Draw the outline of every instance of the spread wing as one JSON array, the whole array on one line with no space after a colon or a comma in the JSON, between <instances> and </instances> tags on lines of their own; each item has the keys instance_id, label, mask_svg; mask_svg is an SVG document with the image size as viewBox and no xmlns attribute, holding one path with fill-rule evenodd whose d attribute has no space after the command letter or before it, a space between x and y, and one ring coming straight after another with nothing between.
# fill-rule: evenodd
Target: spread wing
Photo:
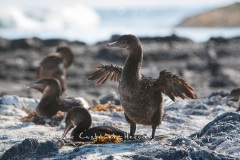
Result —
<instances>
[{"instance_id":1,"label":"spread wing","mask_svg":"<svg viewBox=\"0 0 240 160\"><path fill-rule=\"evenodd\" d=\"M87 80L97 80L96 84L101 84L105 83L108 78L111 77L110 79L111 81L115 81L119 82L121 75L122 71L122 67L114 65L110 63L109 65L103 64L102 64L99 66L95 67L96 71L88 76Z\"/></svg>"},{"instance_id":2,"label":"spread wing","mask_svg":"<svg viewBox=\"0 0 240 160\"><path fill-rule=\"evenodd\" d=\"M194 93L194 91L190 85L184 80L180 78L176 75L171 74L173 73L168 72L165 70L164 70L160 72L158 80L155 82L154 87L156 84L156 88L160 88L161 91L168 96L174 101L175 99L175 97L179 97L183 99L189 98L192 99L196 99L196 97Z\"/></svg>"}]
</instances>

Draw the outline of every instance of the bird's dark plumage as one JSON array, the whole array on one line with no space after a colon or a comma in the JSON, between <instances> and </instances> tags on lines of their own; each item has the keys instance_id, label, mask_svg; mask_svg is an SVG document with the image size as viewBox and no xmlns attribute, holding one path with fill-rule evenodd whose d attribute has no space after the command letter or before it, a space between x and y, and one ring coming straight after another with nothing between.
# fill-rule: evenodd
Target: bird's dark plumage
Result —
<instances>
[{"instance_id":1,"label":"bird's dark plumage","mask_svg":"<svg viewBox=\"0 0 240 160\"><path fill-rule=\"evenodd\" d=\"M175 98L175 97L179 97L183 99L189 98L193 99L196 98L194 94L194 92L190 85L185 81L177 76L178 75L174 75L171 73L166 71L166 70L162 70L164 71L161 71L158 79L154 84L157 88L158 90L159 88L162 92L163 93L170 97L174 102Z\"/></svg>"},{"instance_id":2,"label":"bird's dark plumage","mask_svg":"<svg viewBox=\"0 0 240 160\"><path fill-rule=\"evenodd\" d=\"M117 128L110 126L95 126L97 127L93 127L86 130L81 133L80 133L79 137L79 141L92 141L92 139L96 137L102 135L100 136L104 136L106 134L110 134L119 135L122 139L123 137L123 139L127 137L127 132L125 132Z\"/></svg>"},{"instance_id":3,"label":"bird's dark plumage","mask_svg":"<svg viewBox=\"0 0 240 160\"><path fill-rule=\"evenodd\" d=\"M28 86L26 87L35 89L43 93L42 97L36 109L36 114L40 117L44 118L48 118L54 115L59 111L63 111L66 112L68 111L75 106L83 106L83 104L81 101L71 97L62 97L61 94L61 86L58 80L49 78L50 79L45 78L47 79L41 79L35 82L29 83L25 85Z\"/></svg>"},{"instance_id":4,"label":"bird's dark plumage","mask_svg":"<svg viewBox=\"0 0 240 160\"><path fill-rule=\"evenodd\" d=\"M101 84L105 83L108 78L111 77L110 79L111 81L115 81L119 82L119 80L121 76L122 71L122 67L117 66L110 63L110 65L103 64L95 68L98 70L92 74L88 77L88 80L97 80L96 84Z\"/></svg>"},{"instance_id":5,"label":"bird's dark plumage","mask_svg":"<svg viewBox=\"0 0 240 160\"><path fill-rule=\"evenodd\" d=\"M65 123L66 124L64 132L62 136L63 139L69 131L73 128L74 128L72 132L71 131L71 136L73 139L73 141L80 141L80 133L81 133L86 130L90 127L92 123L92 119L90 113L85 108L77 106L78 107L71 108L67 114L66 118Z\"/></svg>"},{"instance_id":6,"label":"bird's dark plumage","mask_svg":"<svg viewBox=\"0 0 240 160\"><path fill-rule=\"evenodd\" d=\"M96 68L97 70L88 77L88 80L97 80L97 84L101 84L105 82L111 76L111 80L115 80L119 82L118 91L119 89L121 103L124 109L125 117L127 121L130 125L130 136L134 136L135 131L137 123L145 125L152 125L152 139L155 135L155 130L157 126L161 123L164 112L162 93L164 93L168 96L173 100L175 100L175 97L195 99L196 97L193 90L189 84L185 81L177 76L165 71L160 72L159 78L154 78L145 76L141 74L141 68L143 57L143 52L142 45L140 41L136 36L132 35L124 35L120 36L116 42L107 44L110 47L117 47L122 48L127 51L129 55L125 63L123 68L111 64L109 65L102 65Z\"/></svg>"},{"instance_id":7,"label":"bird's dark plumage","mask_svg":"<svg viewBox=\"0 0 240 160\"><path fill-rule=\"evenodd\" d=\"M236 112L240 111L240 88L236 88L235 90L234 88L226 98L227 101L232 101L237 102L238 106L237 110L236 111Z\"/></svg>"},{"instance_id":8,"label":"bird's dark plumage","mask_svg":"<svg viewBox=\"0 0 240 160\"><path fill-rule=\"evenodd\" d=\"M66 89L66 69L72 64L73 60L73 54L70 48L66 46L62 46L58 47L55 53L51 53L41 61L38 68L37 69L37 78L39 79L50 78L54 78L58 79L62 88L62 93L64 93Z\"/></svg>"},{"instance_id":9,"label":"bird's dark plumage","mask_svg":"<svg viewBox=\"0 0 240 160\"><path fill-rule=\"evenodd\" d=\"M66 119L65 121L66 125L62 138L64 138L69 131L70 129L74 127L73 131L71 133L71 137L73 141L92 141L94 137L102 135L102 137L105 133L108 134L112 134L121 136L122 138L126 137L127 133L117 128L110 126L100 126L89 128L91 125L92 121L91 116L87 110L83 108L77 107L73 107L75 108L70 109L68 113L67 114Z\"/></svg>"}]
</instances>

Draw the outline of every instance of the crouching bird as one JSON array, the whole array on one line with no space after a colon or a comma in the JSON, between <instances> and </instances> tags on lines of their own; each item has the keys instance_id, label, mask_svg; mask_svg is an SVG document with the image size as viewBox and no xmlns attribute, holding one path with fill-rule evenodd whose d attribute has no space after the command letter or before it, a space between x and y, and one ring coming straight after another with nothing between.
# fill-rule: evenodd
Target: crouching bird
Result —
<instances>
[{"instance_id":1,"label":"crouching bird","mask_svg":"<svg viewBox=\"0 0 240 160\"><path fill-rule=\"evenodd\" d=\"M230 101L237 102L238 107L236 111L236 112L240 111L240 88L236 88L235 90L234 88L226 98L226 101Z\"/></svg>"},{"instance_id":2,"label":"crouching bird","mask_svg":"<svg viewBox=\"0 0 240 160\"><path fill-rule=\"evenodd\" d=\"M80 107L75 107L71 109L68 111L65 122L66 126L64 132L62 136L62 140L71 129L72 128L74 128L71 133L71 139L74 141L84 141L82 142L88 141L92 141L93 139L94 138L101 135L102 136L104 136L106 134L112 134L121 136L123 139L127 133L117 128L110 126L100 126L92 127L90 128L92 122L91 115Z\"/></svg>"},{"instance_id":3,"label":"crouching bird","mask_svg":"<svg viewBox=\"0 0 240 160\"><path fill-rule=\"evenodd\" d=\"M170 97L174 102L175 97L195 99L196 97L193 90L189 84L185 81L177 76L170 73L164 70L159 73L159 78L154 78L146 76L141 74L141 69L143 58L143 50L142 45L140 41L136 36L132 35L121 35L116 42L107 44L108 47L117 47L122 48L129 53L128 57L123 67L117 66L112 64L108 65L104 64L97 67L95 72L89 75L88 80L97 80L96 84L104 84L110 76L110 80L113 80L119 82L118 88L121 102L123 107L126 120L130 125L130 137L134 137L136 129L136 124L151 125L152 127L152 133L151 138L153 139L155 136L155 131L157 126L160 125L164 114L163 98L161 93L163 93Z\"/></svg>"},{"instance_id":4,"label":"crouching bird","mask_svg":"<svg viewBox=\"0 0 240 160\"><path fill-rule=\"evenodd\" d=\"M73 141L80 141L80 135L81 133L89 128L91 128L90 127L92 123L92 119L90 114L85 108L79 107L73 107L75 108L71 108L68 112L65 120L65 124L66 124L64 132L62 136L62 140L64 138L69 131L73 128L74 128L71 133L71 138L72 136Z\"/></svg>"},{"instance_id":5,"label":"crouching bird","mask_svg":"<svg viewBox=\"0 0 240 160\"><path fill-rule=\"evenodd\" d=\"M45 118L49 118L56 114L59 111L67 112L72 108L78 106L82 108L88 112L84 107L84 101L85 100L72 97L61 96L62 90L61 91L61 86L58 80L56 79L51 78L47 78L45 79L41 79L35 82L28 83L25 85L29 88L32 88L37 90L42 93L42 96L40 101L36 109L36 113L38 117Z\"/></svg>"}]
</instances>

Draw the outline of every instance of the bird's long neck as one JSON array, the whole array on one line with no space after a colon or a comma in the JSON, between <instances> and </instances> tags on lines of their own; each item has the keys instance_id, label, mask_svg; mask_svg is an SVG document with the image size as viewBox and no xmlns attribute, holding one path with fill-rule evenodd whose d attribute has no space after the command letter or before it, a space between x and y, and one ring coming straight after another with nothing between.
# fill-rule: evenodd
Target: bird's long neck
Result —
<instances>
[{"instance_id":1,"label":"bird's long neck","mask_svg":"<svg viewBox=\"0 0 240 160\"><path fill-rule=\"evenodd\" d=\"M60 92L56 89L50 88L52 87L47 87L44 91L40 102L39 105L39 106L43 106L47 107L54 106L54 108L57 107L59 98L60 96Z\"/></svg>"},{"instance_id":2,"label":"bird's long neck","mask_svg":"<svg viewBox=\"0 0 240 160\"><path fill-rule=\"evenodd\" d=\"M61 53L62 56L64 60L63 59L64 67L66 70L70 65L71 67L71 65L73 62L73 56L71 52L66 52L68 53Z\"/></svg>"},{"instance_id":3,"label":"bird's long neck","mask_svg":"<svg viewBox=\"0 0 240 160\"><path fill-rule=\"evenodd\" d=\"M141 68L143 56L143 53L141 45L129 50L128 50L130 54L129 55L126 61L124 66L122 75L122 79L130 79L139 80L141 77Z\"/></svg>"},{"instance_id":4,"label":"bird's long neck","mask_svg":"<svg viewBox=\"0 0 240 160\"><path fill-rule=\"evenodd\" d=\"M57 101L55 99L48 97L43 97L37 107L36 110L37 115L44 118L48 118L52 116L57 113L58 109L57 107L58 105Z\"/></svg>"}]
</instances>

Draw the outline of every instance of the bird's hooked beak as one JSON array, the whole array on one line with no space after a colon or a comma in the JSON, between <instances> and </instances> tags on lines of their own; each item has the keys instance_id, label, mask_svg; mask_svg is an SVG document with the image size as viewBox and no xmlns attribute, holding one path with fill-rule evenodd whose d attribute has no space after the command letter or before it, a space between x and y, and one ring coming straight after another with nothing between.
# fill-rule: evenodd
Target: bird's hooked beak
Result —
<instances>
[{"instance_id":1,"label":"bird's hooked beak","mask_svg":"<svg viewBox=\"0 0 240 160\"><path fill-rule=\"evenodd\" d=\"M107 46L108 47L116 47L123 48L127 48L127 42L123 40L119 40L121 41L117 41L112 43L108 43Z\"/></svg>"},{"instance_id":2,"label":"bird's hooked beak","mask_svg":"<svg viewBox=\"0 0 240 160\"><path fill-rule=\"evenodd\" d=\"M63 139L69 131L73 128L73 124L70 122L66 124L66 127L63 134L61 139Z\"/></svg>"},{"instance_id":3,"label":"bird's hooked beak","mask_svg":"<svg viewBox=\"0 0 240 160\"><path fill-rule=\"evenodd\" d=\"M41 92L43 92L46 86L44 84L38 83L38 80L37 82L33 82L25 84L26 87L28 88L32 88L37 90Z\"/></svg>"}]
</instances>

